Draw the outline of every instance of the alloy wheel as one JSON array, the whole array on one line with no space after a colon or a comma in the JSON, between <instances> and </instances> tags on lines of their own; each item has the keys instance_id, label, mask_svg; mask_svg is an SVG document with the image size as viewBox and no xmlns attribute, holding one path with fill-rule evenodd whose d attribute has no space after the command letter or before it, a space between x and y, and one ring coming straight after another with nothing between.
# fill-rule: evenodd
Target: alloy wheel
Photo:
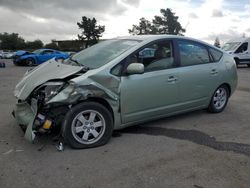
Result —
<instances>
[{"instance_id":1,"label":"alloy wheel","mask_svg":"<svg viewBox=\"0 0 250 188\"><path fill-rule=\"evenodd\" d=\"M73 119L71 127L72 134L75 139L80 143L85 144L92 144L98 141L103 135L105 131L106 126L104 117L98 112L93 110L87 110L81 112Z\"/></svg>"},{"instance_id":2,"label":"alloy wheel","mask_svg":"<svg viewBox=\"0 0 250 188\"><path fill-rule=\"evenodd\" d=\"M227 92L225 88L221 87L215 92L215 93L213 97L213 101L214 107L218 110L222 109L225 105L227 101Z\"/></svg>"}]
</instances>

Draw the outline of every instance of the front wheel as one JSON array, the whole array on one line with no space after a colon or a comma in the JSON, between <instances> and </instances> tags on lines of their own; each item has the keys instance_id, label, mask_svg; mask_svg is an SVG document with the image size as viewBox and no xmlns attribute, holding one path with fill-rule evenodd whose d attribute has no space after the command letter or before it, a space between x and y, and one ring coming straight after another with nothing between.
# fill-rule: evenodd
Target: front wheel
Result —
<instances>
[{"instance_id":1,"label":"front wheel","mask_svg":"<svg viewBox=\"0 0 250 188\"><path fill-rule=\"evenodd\" d=\"M229 91L227 86L223 85L218 88L217 89L214 93L211 99L208 109L209 112L214 113L219 113L223 111L227 104L229 96Z\"/></svg>"},{"instance_id":2,"label":"front wheel","mask_svg":"<svg viewBox=\"0 0 250 188\"><path fill-rule=\"evenodd\" d=\"M76 148L81 149L95 147L103 145L107 143L112 136L113 128L113 119L111 113L102 105L98 103L92 102L85 102L74 107L68 112L64 120L63 131L63 136L65 140L72 148Z\"/></svg>"},{"instance_id":3,"label":"front wheel","mask_svg":"<svg viewBox=\"0 0 250 188\"><path fill-rule=\"evenodd\" d=\"M34 66L35 64L35 60L32 58L27 58L26 61L25 61L27 66Z\"/></svg>"}]
</instances>

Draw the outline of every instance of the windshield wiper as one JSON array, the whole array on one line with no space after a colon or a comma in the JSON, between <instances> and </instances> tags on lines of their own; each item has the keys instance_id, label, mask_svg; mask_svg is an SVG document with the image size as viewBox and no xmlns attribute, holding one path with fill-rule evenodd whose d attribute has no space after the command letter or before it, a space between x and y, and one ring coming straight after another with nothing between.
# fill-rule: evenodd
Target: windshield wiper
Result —
<instances>
[{"instance_id":1,"label":"windshield wiper","mask_svg":"<svg viewBox=\"0 0 250 188\"><path fill-rule=\"evenodd\" d=\"M89 67L88 67L84 65L83 65L77 61L78 60L71 58L73 57L68 58L71 59L69 60L77 64L78 66L83 67L83 69L87 71L88 69L89 71Z\"/></svg>"}]
</instances>

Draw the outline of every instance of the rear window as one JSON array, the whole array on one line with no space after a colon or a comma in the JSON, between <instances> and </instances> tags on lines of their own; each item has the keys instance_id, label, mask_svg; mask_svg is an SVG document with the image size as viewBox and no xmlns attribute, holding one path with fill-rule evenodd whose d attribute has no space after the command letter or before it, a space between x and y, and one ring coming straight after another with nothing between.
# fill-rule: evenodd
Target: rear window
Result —
<instances>
[{"instance_id":1,"label":"rear window","mask_svg":"<svg viewBox=\"0 0 250 188\"><path fill-rule=\"evenodd\" d=\"M218 50L211 48L209 50L213 58L213 62L217 62L220 61L221 57L222 57L223 53Z\"/></svg>"}]
</instances>

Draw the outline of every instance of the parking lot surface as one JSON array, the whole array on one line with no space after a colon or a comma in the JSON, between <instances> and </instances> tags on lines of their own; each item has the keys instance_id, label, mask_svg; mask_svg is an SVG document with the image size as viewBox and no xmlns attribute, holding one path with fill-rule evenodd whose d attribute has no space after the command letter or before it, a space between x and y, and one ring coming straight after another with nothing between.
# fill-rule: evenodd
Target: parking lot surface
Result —
<instances>
[{"instance_id":1,"label":"parking lot surface","mask_svg":"<svg viewBox=\"0 0 250 188\"><path fill-rule=\"evenodd\" d=\"M230 99L226 110L219 114L209 114L204 110L176 116L125 129L114 133L112 138L108 144L97 148L82 150L74 150L66 146L64 151L60 152L56 150L55 144L51 137L45 136L36 141L34 145L24 140L23 133L11 115L15 100L13 93L16 83L30 67L15 67L10 60L5 60L7 68L0 68L0 188L19 187L31 188L63 187L91 188L100 187L128 187L133 188L144 187L156 187L173 188L177 187L194 188L248 188L250 184L250 86L250 68L243 67L238 69L239 83L237 90Z\"/></svg>"}]
</instances>

